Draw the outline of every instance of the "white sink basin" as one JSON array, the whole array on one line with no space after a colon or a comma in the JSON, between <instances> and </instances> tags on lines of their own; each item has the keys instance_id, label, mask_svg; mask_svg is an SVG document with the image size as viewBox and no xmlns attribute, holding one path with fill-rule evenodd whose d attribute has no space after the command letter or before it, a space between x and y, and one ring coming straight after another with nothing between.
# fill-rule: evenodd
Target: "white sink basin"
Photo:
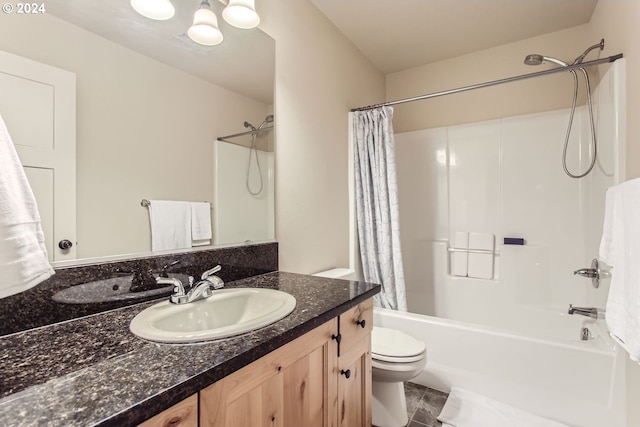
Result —
<instances>
[{"instance_id":1,"label":"white sink basin","mask_svg":"<svg viewBox=\"0 0 640 427\"><path fill-rule=\"evenodd\" d=\"M296 300L292 295L278 290L259 288L216 289L210 298L186 304L173 304L167 301L156 304L140 312L130 323L130 329L135 335L152 341L178 343L203 341L223 338L248 332L268 325L285 317L295 308Z\"/></svg>"}]
</instances>

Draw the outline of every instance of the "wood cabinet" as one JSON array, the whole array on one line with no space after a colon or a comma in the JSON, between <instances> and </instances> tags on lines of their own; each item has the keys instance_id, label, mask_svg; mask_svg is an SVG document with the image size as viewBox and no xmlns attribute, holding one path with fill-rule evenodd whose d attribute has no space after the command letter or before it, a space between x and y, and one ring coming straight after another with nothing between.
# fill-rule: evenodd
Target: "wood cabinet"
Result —
<instances>
[{"instance_id":1,"label":"wood cabinet","mask_svg":"<svg viewBox=\"0 0 640 427\"><path fill-rule=\"evenodd\" d=\"M373 310L372 299L354 307L339 317L340 331L341 335L340 352L337 362L338 386L337 390L338 408L338 415L337 426L342 427L368 427L372 426L371 413L371 383L372 379L371 362L371 333L373 321Z\"/></svg>"},{"instance_id":2,"label":"wood cabinet","mask_svg":"<svg viewBox=\"0 0 640 427\"><path fill-rule=\"evenodd\" d=\"M164 411L139 425L139 427L198 427L198 395L195 394Z\"/></svg>"},{"instance_id":3,"label":"wood cabinet","mask_svg":"<svg viewBox=\"0 0 640 427\"><path fill-rule=\"evenodd\" d=\"M372 299L354 307L350 310L204 389L199 392L199 427L371 427L371 357ZM177 405L144 423L143 427L171 426L190 427L197 424L173 424L151 423L154 419L172 420L170 413Z\"/></svg>"},{"instance_id":4,"label":"wood cabinet","mask_svg":"<svg viewBox=\"0 0 640 427\"><path fill-rule=\"evenodd\" d=\"M334 319L210 386L200 392L200 425L208 427L244 427L331 426L329 408L325 403L328 397L329 390L336 387L335 383L336 379L330 375L328 368L333 362L336 344L331 338L335 331L336 320Z\"/></svg>"}]
</instances>

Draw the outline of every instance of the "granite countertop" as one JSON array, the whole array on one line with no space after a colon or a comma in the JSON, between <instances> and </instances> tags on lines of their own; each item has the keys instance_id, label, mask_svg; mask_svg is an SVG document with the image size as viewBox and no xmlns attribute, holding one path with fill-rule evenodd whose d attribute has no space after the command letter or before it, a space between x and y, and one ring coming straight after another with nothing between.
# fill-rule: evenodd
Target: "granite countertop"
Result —
<instances>
[{"instance_id":1,"label":"granite countertop","mask_svg":"<svg viewBox=\"0 0 640 427\"><path fill-rule=\"evenodd\" d=\"M297 306L289 316L269 326L240 336L208 342L188 344L162 344L142 340L129 331L129 323L140 311L156 302L145 303L18 333L0 338L0 425L25 426L134 426L311 330L379 292L381 286L352 281L331 279L281 272L274 272L229 283L226 287L266 287L288 292L296 298Z\"/></svg>"}]
</instances>

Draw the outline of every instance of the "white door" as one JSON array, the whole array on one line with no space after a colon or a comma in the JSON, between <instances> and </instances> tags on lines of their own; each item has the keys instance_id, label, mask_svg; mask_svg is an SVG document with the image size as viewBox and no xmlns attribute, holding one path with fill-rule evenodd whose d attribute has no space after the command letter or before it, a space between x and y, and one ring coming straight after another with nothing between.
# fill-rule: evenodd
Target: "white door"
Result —
<instances>
[{"instance_id":1,"label":"white door","mask_svg":"<svg viewBox=\"0 0 640 427\"><path fill-rule=\"evenodd\" d=\"M18 56L0 51L0 112L11 136L35 196L41 216L50 261L76 259L76 168L75 161L76 115L75 74ZM73 244L70 249L61 249L59 243L66 240Z\"/></svg>"}]
</instances>

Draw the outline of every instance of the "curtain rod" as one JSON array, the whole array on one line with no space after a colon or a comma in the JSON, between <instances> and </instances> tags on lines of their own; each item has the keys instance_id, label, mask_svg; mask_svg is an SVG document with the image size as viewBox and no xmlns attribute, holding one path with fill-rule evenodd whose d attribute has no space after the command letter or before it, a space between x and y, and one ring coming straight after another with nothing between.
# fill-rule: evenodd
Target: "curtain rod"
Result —
<instances>
[{"instance_id":1,"label":"curtain rod","mask_svg":"<svg viewBox=\"0 0 640 427\"><path fill-rule=\"evenodd\" d=\"M369 110L385 106L389 106L421 100L478 89L531 78L548 75L601 64L614 62L623 57L623 54L619 54L599 59L552 69L521 75L511 77L483 83L476 84L424 95L387 102L351 109L352 112Z\"/></svg>"},{"instance_id":2,"label":"curtain rod","mask_svg":"<svg viewBox=\"0 0 640 427\"><path fill-rule=\"evenodd\" d=\"M231 143L235 143L235 142L225 140L228 138L232 138L247 135L253 134L257 134L267 130L273 129L274 126L268 126L262 128L248 131L235 134L218 137L217 140L221 140L222 141Z\"/></svg>"}]
</instances>

